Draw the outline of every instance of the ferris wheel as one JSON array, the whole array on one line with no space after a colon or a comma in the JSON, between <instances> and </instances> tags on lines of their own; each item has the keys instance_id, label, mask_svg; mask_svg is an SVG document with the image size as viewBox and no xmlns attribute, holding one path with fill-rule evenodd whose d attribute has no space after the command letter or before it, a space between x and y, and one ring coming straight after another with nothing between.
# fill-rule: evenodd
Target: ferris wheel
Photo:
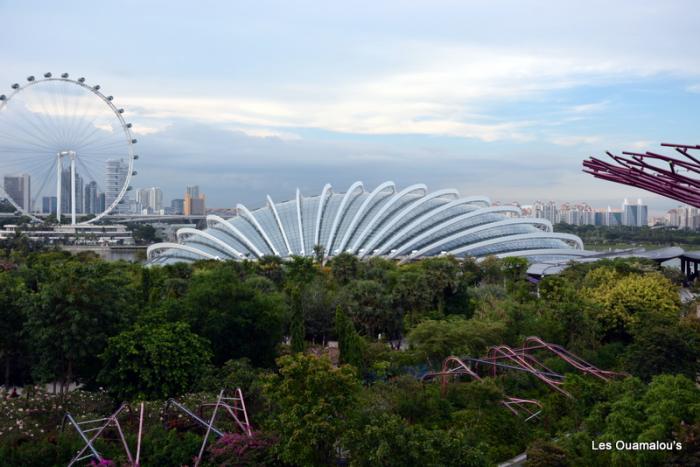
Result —
<instances>
[{"instance_id":1,"label":"ferris wheel","mask_svg":"<svg viewBox=\"0 0 700 467\"><path fill-rule=\"evenodd\" d=\"M115 213L124 212L132 176L136 175L133 162L138 158L133 149L137 141L132 134L132 124L125 121L123 108L115 106L112 96L103 94L99 85L86 83L85 78L72 79L67 72L57 76L47 73L39 77L29 76L23 84L15 83L6 94L0 94L0 198L5 198L18 210L36 222L42 222L53 215L60 223L62 216L70 216L71 224L86 224L95 222L111 212Z\"/></svg>"}]
</instances>

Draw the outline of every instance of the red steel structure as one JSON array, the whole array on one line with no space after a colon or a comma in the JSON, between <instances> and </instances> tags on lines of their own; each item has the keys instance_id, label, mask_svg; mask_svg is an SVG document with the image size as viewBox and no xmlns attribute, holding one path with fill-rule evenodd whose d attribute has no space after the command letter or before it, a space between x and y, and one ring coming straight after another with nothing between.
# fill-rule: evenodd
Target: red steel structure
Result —
<instances>
[{"instance_id":1,"label":"red steel structure","mask_svg":"<svg viewBox=\"0 0 700 467\"><path fill-rule=\"evenodd\" d=\"M607 162L597 158L593 157L583 161L583 172L588 173L598 178L643 189L700 208L700 154L691 155L691 151L700 151L700 145L693 145L662 143L661 147L672 148L681 156L672 157L648 151L643 153L624 151L622 156L615 155L610 152L605 152L613 162Z\"/></svg>"},{"instance_id":2,"label":"red steel structure","mask_svg":"<svg viewBox=\"0 0 700 467\"><path fill-rule=\"evenodd\" d=\"M440 377L443 391L448 383L456 377L466 376L478 381L482 380L481 376L475 371L478 366L487 367L491 371L491 375L495 377L499 371L522 371L532 375L558 392L570 398L571 394L561 387L565 376L552 370L539 360L534 354L548 354L562 360L575 369L584 374L588 374L607 382L614 378L627 376L627 374L600 369L560 345L546 342L537 336L530 336L525 339L522 347L512 347L505 345L492 346L485 357L479 358L449 356L443 362L441 371L425 374L421 380L428 380ZM536 417L542 408L540 401L506 396L502 402L510 411L517 415L524 415L527 420Z\"/></svg>"},{"instance_id":3,"label":"red steel structure","mask_svg":"<svg viewBox=\"0 0 700 467\"><path fill-rule=\"evenodd\" d=\"M545 351L562 360L580 372L594 376L606 382L613 378L628 376L624 373L601 370L560 345L546 342L536 336L530 336L525 339L522 347L514 348L504 345L490 347L486 360L491 362L494 376L498 368L504 367L496 363L500 360L507 360L518 369L528 372L555 390L571 398L571 395L562 387L564 376L554 372L533 355L534 352Z\"/></svg>"},{"instance_id":4,"label":"red steel structure","mask_svg":"<svg viewBox=\"0 0 700 467\"><path fill-rule=\"evenodd\" d=\"M478 381L483 380L480 376L472 370L468 364L458 357L454 356L450 356L444 360L441 372L429 373L423 376L422 380L428 380L436 377L440 377L443 394L446 389L448 382L453 378L463 376L467 376ZM518 398L509 396L505 396L505 398L501 401L504 406L514 414L526 417L526 421L536 417L542 411L542 406L540 402L536 400Z\"/></svg>"}]
</instances>

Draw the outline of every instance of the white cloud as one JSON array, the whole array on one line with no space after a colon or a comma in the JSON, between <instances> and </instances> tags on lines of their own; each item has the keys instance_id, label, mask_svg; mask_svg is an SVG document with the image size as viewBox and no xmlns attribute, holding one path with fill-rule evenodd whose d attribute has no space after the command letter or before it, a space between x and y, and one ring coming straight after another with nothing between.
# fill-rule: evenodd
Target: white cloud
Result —
<instances>
[{"instance_id":1,"label":"white cloud","mask_svg":"<svg viewBox=\"0 0 700 467\"><path fill-rule=\"evenodd\" d=\"M566 146L572 146L594 144L598 143L603 139L599 136L591 135L563 135L559 136L551 137L550 142L557 145Z\"/></svg>"},{"instance_id":2,"label":"white cloud","mask_svg":"<svg viewBox=\"0 0 700 467\"><path fill-rule=\"evenodd\" d=\"M609 101L601 101L599 102L589 103L572 106L569 111L576 114L584 114L595 113L600 112L607 109L609 105Z\"/></svg>"},{"instance_id":3,"label":"white cloud","mask_svg":"<svg viewBox=\"0 0 700 467\"><path fill-rule=\"evenodd\" d=\"M288 141L301 139L301 136L295 133L283 131L278 131L266 128L253 128L235 127L230 129L233 131L240 132L252 137L261 138L275 138Z\"/></svg>"},{"instance_id":4,"label":"white cloud","mask_svg":"<svg viewBox=\"0 0 700 467\"><path fill-rule=\"evenodd\" d=\"M691 85L686 88L687 91L693 93L700 93L700 83L692 85Z\"/></svg>"}]
</instances>

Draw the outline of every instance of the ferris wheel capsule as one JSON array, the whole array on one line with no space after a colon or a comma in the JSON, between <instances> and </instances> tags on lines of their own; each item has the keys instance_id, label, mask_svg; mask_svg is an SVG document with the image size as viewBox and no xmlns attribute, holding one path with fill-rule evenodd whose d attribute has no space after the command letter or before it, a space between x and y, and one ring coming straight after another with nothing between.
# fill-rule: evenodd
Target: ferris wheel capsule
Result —
<instances>
[{"instance_id":1,"label":"ferris wheel capsule","mask_svg":"<svg viewBox=\"0 0 700 467\"><path fill-rule=\"evenodd\" d=\"M62 75L61 73L61 78L67 79L68 77L69 79L69 74L67 73L63 73Z\"/></svg>"},{"instance_id":2,"label":"ferris wheel capsule","mask_svg":"<svg viewBox=\"0 0 700 467\"><path fill-rule=\"evenodd\" d=\"M17 83L15 83L10 87L15 90L19 89L20 85Z\"/></svg>"},{"instance_id":3,"label":"ferris wheel capsule","mask_svg":"<svg viewBox=\"0 0 700 467\"><path fill-rule=\"evenodd\" d=\"M35 80L35 77L32 75L27 77L27 81L31 82Z\"/></svg>"},{"instance_id":4,"label":"ferris wheel capsule","mask_svg":"<svg viewBox=\"0 0 700 467\"><path fill-rule=\"evenodd\" d=\"M46 78L50 78L52 77L52 73L48 72L43 75Z\"/></svg>"},{"instance_id":5,"label":"ferris wheel capsule","mask_svg":"<svg viewBox=\"0 0 700 467\"><path fill-rule=\"evenodd\" d=\"M85 79L86 78L82 77L77 80L77 81L82 84L83 83L85 82Z\"/></svg>"}]
</instances>

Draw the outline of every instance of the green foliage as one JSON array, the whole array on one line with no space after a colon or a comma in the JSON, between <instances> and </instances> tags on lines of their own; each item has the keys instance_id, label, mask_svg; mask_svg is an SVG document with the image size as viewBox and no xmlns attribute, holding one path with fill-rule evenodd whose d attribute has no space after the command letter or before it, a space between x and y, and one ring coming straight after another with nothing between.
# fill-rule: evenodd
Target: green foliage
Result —
<instances>
[{"instance_id":1,"label":"green foliage","mask_svg":"<svg viewBox=\"0 0 700 467\"><path fill-rule=\"evenodd\" d=\"M365 366L364 362L365 342L357 332L352 322L339 305L336 310L335 319L336 333L340 354L340 362L350 364L354 366L359 370L363 370Z\"/></svg>"},{"instance_id":2,"label":"green foliage","mask_svg":"<svg viewBox=\"0 0 700 467\"><path fill-rule=\"evenodd\" d=\"M81 262L72 260L51 264L41 272L44 276L39 284L37 293L32 296L32 305L27 308L27 320L26 329L37 359L34 365L34 374L39 381L59 379L64 385L76 379L93 380L99 367L98 355L104 350L109 336L115 335L133 319L132 297L133 292L121 266L93 260Z\"/></svg>"},{"instance_id":3,"label":"green foliage","mask_svg":"<svg viewBox=\"0 0 700 467\"><path fill-rule=\"evenodd\" d=\"M489 465L481 448L471 444L460 429L448 430L430 429L423 426L410 424L397 415L380 414L375 416L359 430L348 435L348 444L350 448L350 465L357 466L432 466L436 467L449 466L484 466Z\"/></svg>"},{"instance_id":4,"label":"green foliage","mask_svg":"<svg viewBox=\"0 0 700 467\"><path fill-rule=\"evenodd\" d=\"M293 289L291 296L291 306L292 310L291 315L290 331L291 341L291 348L292 352L303 352L305 348L305 334L304 317L301 302L301 293L298 287Z\"/></svg>"},{"instance_id":5,"label":"green foliage","mask_svg":"<svg viewBox=\"0 0 700 467\"><path fill-rule=\"evenodd\" d=\"M654 378L649 385L644 385L638 378L631 378L606 385L599 394L598 399L589 410L589 414L581 426L582 430L572 437L562 438L560 444L567 451L569 460L575 465L587 464L620 466L633 465L662 465L673 455L675 451L633 450L592 451L590 447L592 443L625 441L630 442L677 441L676 436L681 427L696 424L700 419L700 391L693 381L681 375L662 375Z\"/></svg>"},{"instance_id":6,"label":"green foliage","mask_svg":"<svg viewBox=\"0 0 700 467\"><path fill-rule=\"evenodd\" d=\"M280 435L280 443L277 448L280 460L296 465L330 465L334 460L336 443L346 430L348 419L352 417L352 413L360 387L354 371L351 366L342 366L334 369L328 359L300 354L278 358L279 374L269 376L264 387L264 393L269 400L274 414L270 421L270 427Z\"/></svg>"},{"instance_id":7,"label":"green foliage","mask_svg":"<svg viewBox=\"0 0 700 467\"><path fill-rule=\"evenodd\" d=\"M131 225L132 236L137 243L148 244L157 242L161 240L157 234L156 229L150 224L139 224L141 223Z\"/></svg>"},{"instance_id":8,"label":"green foliage","mask_svg":"<svg viewBox=\"0 0 700 467\"><path fill-rule=\"evenodd\" d=\"M191 332L188 325L184 323L165 323L161 324L137 324L134 328L109 339L109 344L102 355L103 367L98 378L118 399L160 399L179 395L191 389L204 370L211 357L207 342Z\"/></svg>"},{"instance_id":9,"label":"green foliage","mask_svg":"<svg viewBox=\"0 0 700 467\"><path fill-rule=\"evenodd\" d=\"M495 321L488 321L473 319L467 320L460 317L452 317L445 320L427 320L418 325L408 336L408 341L415 349L431 361L437 362L451 355L480 355L489 346L498 344L502 342L505 326L503 322Z\"/></svg>"},{"instance_id":10,"label":"green foliage","mask_svg":"<svg viewBox=\"0 0 700 467\"><path fill-rule=\"evenodd\" d=\"M226 264L209 269L197 271L191 278L189 287L180 303L171 303L169 314L171 318L185 320L195 333L209 340L213 354L213 364L220 365L233 358L248 357L255 365L271 365L276 354L276 346L281 341L286 311L283 295L274 291L274 285L266 279L253 277L242 280L237 269ZM265 280L270 284L266 291L260 284Z\"/></svg>"},{"instance_id":11,"label":"green foliage","mask_svg":"<svg viewBox=\"0 0 700 467\"><path fill-rule=\"evenodd\" d=\"M25 309L29 292L24 283L18 276L8 271L0 271L0 361L4 362L3 382L9 389L10 379L10 371L14 360L21 355L21 350L25 343L22 335L22 331L25 325L26 315Z\"/></svg>"},{"instance_id":12,"label":"green foliage","mask_svg":"<svg viewBox=\"0 0 700 467\"><path fill-rule=\"evenodd\" d=\"M700 369L700 322L697 318L689 317L680 321L671 319L660 319L652 314L642 314L636 325L632 328L633 342L627 349L624 359L625 367L629 372L645 380L649 380L654 376L662 373L681 374L694 379Z\"/></svg>"},{"instance_id":13,"label":"green foliage","mask_svg":"<svg viewBox=\"0 0 700 467\"><path fill-rule=\"evenodd\" d=\"M394 310L391 306L390 297L381 283L375 280L357 280L350 283L343 291L341 302L345 305L349 315L357 326L368 337L374 339L381 333L396 336L400 330L400 321L395 319Z\"/></svg>"},{"instance_id":14,"label":"green foliage","mask_svg":"<svg viewBox=\"0 0 700 467\"><path fill-rule=\"evenodd\" d=\"M622 277L614 270L607 268L599 268L591 271L585 279L588 284L587 294L599 307L595 316L609 337L627 335L638 319L640 315L654 314L660 316L672 318L678 316L680 303L677 288L667 279L658 273L646 274L632 274Z\"/></svg>"}]
</instances>

